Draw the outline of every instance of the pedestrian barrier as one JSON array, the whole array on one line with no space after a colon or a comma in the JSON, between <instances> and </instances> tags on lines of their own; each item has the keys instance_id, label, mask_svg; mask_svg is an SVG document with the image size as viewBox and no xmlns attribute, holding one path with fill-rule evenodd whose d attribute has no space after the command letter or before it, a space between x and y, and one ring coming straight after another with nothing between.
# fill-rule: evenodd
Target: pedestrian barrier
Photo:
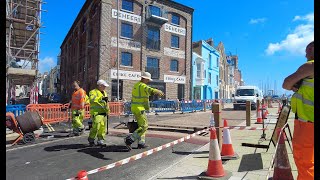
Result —
<instances>
[{"instance_id":1,"label":"pedestrian barrier","mask_svg":"<svg viewBox=\"0 0 320 180\"><path fill-rule=\"evenodd\" d=\"M122 102L109 102L108 105L109 103L110 112L110 116L119 116L123 114L124 112L124 103Z\"/></svg>"},{"instance_id":2,"label":"pedestrian barrier","mask_svg":"<svg viewBox=\"0 0 320 180\"><path fill-rule=\"evenodd\" d=\"M192 101L181 101L181 111L182 113L187 112L194 112L194 110L193 105L194 105Z\"/></svg>"},{"instance_id":3,"label":"pedestrian barrier","mask_svg":"<svg viewBox=\"0 0 320 180\"><path fill-rule=\"evenodd\" d=\"M212 109L212 105L214 102L214 100L204 100L206 104L206 109L209 110L207 109Z\"/></svg>"},{"instance_id":4,"label":"pedestrian barrier","mask_svg":"<svg viewBox=\"0 0 320 180\"><path fill-rule=\"evenodd\" d=\"M204 101L200 100L193 100L193 107L194 111L203 111L204 109Z\"/></svg>"},{"instance_id":5,"label":"pedestrian barrier","mask_svg":"<svg viewBox=\"0 0 320 180\"><path fill-rule=\"evenodd\" d=\"M43 117L43 124L48 124L60 122L67 121L69 117L69 114L65 112L68 112L66 111L62 111L64 105L60 104L30 104L26 106L27 111L36 112L38 112L41 117Z\"/></svg>"},{"instance_id":6,"label":"pedestrian barrier","mask_svg":"<svg viewBox=\"0 0 320 180\"><path fill-rule=\"evenodd\" d=\"M128 115L126 116L131 115L132 115L131 108L131 102L125 102L124 105L124 115Z\"/></svg>"},{"instance_id":7,"label":"pedestrian barrier","mask_svg":"<svg viewBox=\"0 0 320 180\"><path fill-rule=\"evenodd\" d=\"M23 114L26 110L26 105L22 104L17 104L15 105L7 105L6 108L6 112L12 112L15 116L16 117Z\"/></svg>"},{"instance_id":8,"label":"pedestrian barrier","mask_svg":"<svg viewBox=\"0 0 320 180\"><path fill-rule=\"evenodd\" d=\"M162 112L173 112L173 113L175 112L177 107L177 103L174 101L158 100L159 101L155 101L151 102L151 106L153 110L155 113Z\"/></svg>"}]
</instances>

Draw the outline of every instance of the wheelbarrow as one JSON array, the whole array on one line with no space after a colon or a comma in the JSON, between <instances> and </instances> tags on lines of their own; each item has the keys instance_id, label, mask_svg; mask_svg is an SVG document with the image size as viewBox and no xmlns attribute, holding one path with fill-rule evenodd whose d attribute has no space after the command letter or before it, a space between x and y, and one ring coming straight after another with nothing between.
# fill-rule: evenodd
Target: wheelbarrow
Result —
<instances>
[{"instance_id":1,"label":"wheelbarrow","mask_svg":"<svg viewBox=\"0 0 320 180\"><path fill-rule=\"evenodd\" d=\"M10 112L6 112L6 126L13 131L20 135L14 141L12 144L13 145L17 144L22 138L23 143L28 144L26 143L31 143L35 141L35 136L34 131L39 129L43 124L42 120L43 118L36 112L27 112L15 118L14 114Z\"/></svg>"}]
</instances>

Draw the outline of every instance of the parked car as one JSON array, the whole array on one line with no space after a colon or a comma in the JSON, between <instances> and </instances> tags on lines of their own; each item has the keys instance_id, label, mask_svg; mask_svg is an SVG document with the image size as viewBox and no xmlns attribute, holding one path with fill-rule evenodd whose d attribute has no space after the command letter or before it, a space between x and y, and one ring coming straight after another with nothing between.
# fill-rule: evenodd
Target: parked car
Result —
<instances>
[{"instance_id":1,"label":"parked car","mask_svg":"<svg viewBox=\"0 0 320 180\"><path fill-rule=\"evenodd\" d=\"M57 93L53 93L49 95L48 99L48 103L60 103L61 101L61 96Z\"/></svg>"}]
</instances>

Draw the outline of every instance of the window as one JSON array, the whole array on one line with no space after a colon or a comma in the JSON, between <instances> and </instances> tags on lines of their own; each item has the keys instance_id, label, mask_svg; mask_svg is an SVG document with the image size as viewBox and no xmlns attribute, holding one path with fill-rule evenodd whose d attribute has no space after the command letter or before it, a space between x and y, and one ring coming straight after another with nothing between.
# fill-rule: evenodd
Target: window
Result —
<instances>
[{"instance_id":1,"label":"window","mask_svg":"<svg viewBox=\"0 0 320 180\"><path fill-rule=\"evenodd\" d=\"M133 26L131 24L123 23L121 25L121 36L123 37L132 38L133 36Z\"/></svg>"},{"instance_id":2,"label":"window","mask_svg":"<svg viewBox=\"0 0 320 180\"><path fill-rule=\"evenodd\" d=\"M88 35L89 36L88 39L89 42L92 42L93 32L92 24L90 24Z\"/></svg>"},{"instance_id":3,"label":"window","mask_svg":"<svg viewBox=\"0 0 320 180\"><path fill-rule=\"evenodd\" d=\"M219 67L219 59L218 56L216 60L217 64L216 66Z\"/></svg>"},{"instance_id":4,"label":"window","mask_svg":"<svg viewBox=\"0 0 320 180\"><path fill-rule=\"evenodd\" d=\"M131 0L122 0L122 9L125 10L133 12L133 1Z\"/></svg>"},{"instance_id":5,"label":"window","mask_svg":"<svg viewBox=\"0 0 320 180\"><path fill-rule=\"evenodd\" d=\"M178 61L176 60L171 60L170 67L170 71L178 72Z\"/></svg>"},{"instance_id":6,"label":"window","mask_svg":"<svg viewBox=\"0 0 320 180\"><path fill-rule=\"evenodd\" d=\"M180 17L178 15L174 14L172 14L172 22L171 20L172 24L179 25L180 25Z\"/></svg>"},{"instance_id":7,"label":"window","mask_svg":"<svg viewBox=\"0 0 320 180\"><path fill-rule=\"evenodd\" d=\"M112 80L111 85L111 99L108 99L111 101L115 99L116 97L117 99L118 87L118 83L117 85L118 81L116 80ZM119 98L122 99L123 95L123 80L119 80Z\"/></svg>"},{"instance_id":8,"label":"window","mask_svg":"<svg viewBox=\"0 0 320 180\"><path fill-rule=\"evenodd\" d=\"M209 60L209 68L212 68L212 57L210 53L209 54L209 58L208 56Z\"/></svg>"},{"instance_id":9,"label":"window","mask_svg":"<svg viewBox=\"0 0 320 180\"><path fill-rule=\"evenodd\" d=\"M86 18L84 17L82 21L82 27L81 31L82 33L86 31Z\"/></svg>"},{"instance_id":10,"label":"window","mask_svg":"<svg viewBox=\"0 0 320 180\"><path fill-rule=\"evenodd\" d=\"M159 28L149 27L148 26L147 41L147 48L149 49L160 50L160 30Z\"/></svg>"},{"instance_id":11,"label":"window","mask_svg":"<svg viewBox=\"0 0 320 180\"><path fill-rule=\"evenodd\" d=\"M201 64L199 63L197 63L197 78L201 78Z\"/></svg>"},{"instance_id":12,"label":"window","mask_svg":"<svg viewBox=\"0 0 320 180\"><path fill-rule=\"evenodd\" d=\"M162 16L161 9L159 7L155 6L150 6L150 10L151 14L157 16L161 17Z\"/></svg>"},{"instance_id":13,"label":"window","mask_svg":"<svg viewBox=\"0 0 320 180\"><path fill-rule=\"evenodd\" d=\"M157 79L159 79L159 59L150 57L147 57L147 64L146 71L150 73L152 78Z\"/></svg>"},{"instance_id":14,"label":"window","mask_svg":"<svg viewBox=\"0 0 320 180\"><path fill-rule=\"evenodd\" d=\"M127 52L122 52L121 55L121 65L128 66L132 66L132 54Z\"/></svg>"},{"instance_id":15,"label":"window","mask_svg":"<svg viewBox=\"0 0 320 180\"><path fill-rule=\"evenodd\" d=\"M211 73L209 73L208 77L209 75L208 79L208 83L211 84L212 83L211 80Z\"/></svg>"},{"instance_id":16,"label":"window","mask_svg":"<svg viewBox=\"0 0 320 180\"><path fill-rule=\"evenodd\" d=\"M219 78L217 74L216 76L216 84L218 87L219 83Z\"/></svg>"},{"instance_id":17,"label":"window","mask_svg":"<svg viewBox=\"0 0 320 180\"><path fill-rule=\"evenodd\" d=\"M178 48L179 48L179 36L173 35L171 35L171 47Z\"/></svg>"},{"instance_id":18,"label":"window","mask_svg":"<svg viewBox=\"0 0 320 180\"><path fill-rule=\"evenodd\" d=\"M88 68L91 68L91 63L92 65L91 60L91 54L88 54L88 59L87 60L88 64Z\"/></svg>"}]
</instances>

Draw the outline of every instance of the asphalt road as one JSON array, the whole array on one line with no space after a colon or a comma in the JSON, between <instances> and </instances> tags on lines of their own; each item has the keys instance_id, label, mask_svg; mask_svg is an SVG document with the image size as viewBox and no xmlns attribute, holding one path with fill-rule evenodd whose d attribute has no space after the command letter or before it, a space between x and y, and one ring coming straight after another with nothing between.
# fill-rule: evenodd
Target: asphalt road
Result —
<instances>
[{"instance_id":1,"label":"asphalt road","mask_svg":"<svg viewBox=\"0 0 320 180\"><path fill-rule=\"evenodd\" d=\"M87 142L87 136L85 133L83 136L68 138L52 138L52 140L45 142L45 138L32 145L27 145L7 148L6 157L6 180L12 180L23 179L27 180L58 179L65 179L76 176L77 172L83 169L88 171L126 158L144 151L143 149L134 149L128 153L123 141L124 134L115 134L107 136L107 142L108 146L104 148L98 147L88 147ZM195 144L183 142L174 146L174 153L171 147L168 148L144 158L138 160L115 168L89 175L89 180L98 179L104 179L127 180L127 179L138 180L147 179L167 168L203 145L198 143ZM148 149L154 148L177 139L175 136L170 139L160 137L166 132L164 132L157 137L147 137L147 142L150 146ZM135 148L136 144L132 146Z\"/></svg>"}]
</instances>

